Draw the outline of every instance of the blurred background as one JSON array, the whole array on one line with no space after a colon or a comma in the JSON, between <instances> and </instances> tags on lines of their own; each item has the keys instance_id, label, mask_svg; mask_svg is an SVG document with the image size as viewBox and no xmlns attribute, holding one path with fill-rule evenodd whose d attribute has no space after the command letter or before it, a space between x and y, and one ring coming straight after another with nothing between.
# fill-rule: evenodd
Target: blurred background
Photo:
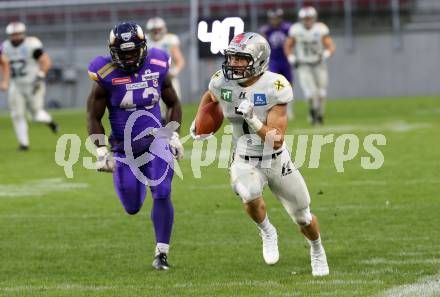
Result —
<instances>
[{"instance_id":1,"label":"blurred background","mask_svg":"<svg viewBox=\"0 0 440 297\"><path fill-rule=\"evenodd\" d=\"M176 0L172 1L120 0L42 0L26 1L20 0L4 1L0 2L0 41L6 38L4 30L9 22L19 20L27 25L28 35L40 38L53 61L53 67L48 76L46 103L49 107L66 108L82 108L91 84L87 75L87 65L94 56L108 54L107 42L108 34L113 25L122 20L134 20L144 27L150 17L159 16L165 19L169 32L177 34L180 38L181 48L187 64L180 76L183 103L198 101L202 92L206 89L211 76L220 66L223 60L222 56L201 57L199 53L200 45L196 35L198 21L220 19L237 15L245 21L245 31L254 31L267 22L266 12L270 9L283 8L286 21L296 22L299 7L312 4L318 11L320 20L327 24L337 47L336 55L329 61L329 98L393 97L440 94L439 72L440 68L440 0L276 0L222 0ZM0 109L7 109L5 94L0 94ZM296 87L297 98L303 98L298 87Z\"/></svg>"}]
</instances>

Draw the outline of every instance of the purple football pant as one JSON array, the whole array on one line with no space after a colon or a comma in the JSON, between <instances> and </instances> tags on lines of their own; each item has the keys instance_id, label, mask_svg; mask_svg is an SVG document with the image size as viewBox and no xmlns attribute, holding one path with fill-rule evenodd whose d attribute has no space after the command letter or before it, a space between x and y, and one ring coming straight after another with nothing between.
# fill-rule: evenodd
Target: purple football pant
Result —
<instances>
[{"instance_id":1,"label":"purple football pant","mask_svg":"<svg viewBox=\"0 0 440 297\"><path fill-rule=\"evenodd\" d=\"M168 165L166 161L156 156L153 160L140 167L140 170L144 176L150 180L158 180L164 178L158 185L149 186L153 200L153 204L151 213L151 217L154 226L157 243L164 243L169 244L170 240L174 217L174 212L171 200L171 184L174 171ZM115 170L113 174L114 185L115 189L124 208L127 213L133 215L140 211L146 196L146 186L142 181L138 180L128 165L116 160ZM125 158L125 154L120 152L114 152L114 157Z\"/></svg>"},{"instance_id":2,"label":"purple football pant","mask_svg":"<svg viewBox=\"0 0 440 297\"><path fill-rule=\"evenodd\" d=\"M290 64L286 61L276 61L272 59L271 59L269 63L269 70L272 72L277 73L283 75L291 84L293 81L292 70Z\"/></svg>"}]
</instances>

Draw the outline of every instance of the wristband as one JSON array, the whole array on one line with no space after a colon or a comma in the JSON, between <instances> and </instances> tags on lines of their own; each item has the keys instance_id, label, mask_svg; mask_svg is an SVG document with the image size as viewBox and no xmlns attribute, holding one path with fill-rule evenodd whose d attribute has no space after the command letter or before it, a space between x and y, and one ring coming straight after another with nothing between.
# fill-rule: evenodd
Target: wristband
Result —
<instances>
[{"instance_id":1,"label":"wristband","mask_svg":"<svg viewBox=\"0 0 440 297\"><path fill-rule=\"evenodd\" d=\"M249 119L245 119L249 126L250 127L256 132L257 132L262 128L264 124L255 116L253 116L253 117Z\"/></svg>"}]
</instances>

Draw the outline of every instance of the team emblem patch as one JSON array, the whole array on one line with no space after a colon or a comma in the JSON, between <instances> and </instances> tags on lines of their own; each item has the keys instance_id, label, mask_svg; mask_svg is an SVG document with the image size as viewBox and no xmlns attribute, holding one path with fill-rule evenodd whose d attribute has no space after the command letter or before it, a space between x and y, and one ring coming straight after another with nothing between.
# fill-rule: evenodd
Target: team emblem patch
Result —
<instances>
[{"instance_id":1,"label":"team emblem patch","mask_svg":"<svg viewBox=\"0 0 440 297\"><path fill-rule=\"evenodd\" d=\"M285 86L283 82L280 81L282 80L276 80L274 83L275 89L278 91L282 90L282 88L283 90Z\"/></svg>"},{"instance_id":2,"label":"team emblem patch","mask_svg":"<svg viewBox=\"0 0 440 297\"><path fill-rule=\"evenodd\" d=\"M132 36L131 32L125 32L127 33L122 33L121 36L121 38L125 41L131 40L130 39Z\"/></svg>"},{"instance_id":3,"label":"team emblem patch","mask_svg":"<svg viewBox=\"0 0 440 297\"><path fill-rule=\"evenodd\" d=\"M226 89L221 89L221 99L228 102L232 102L232 90Z\"/></svg>"},{"instance_id":4,"label":"team emblem patch","mask_svg":"<svg viewBox=\"0 0 440 297\"><path fill-rule=\"evenodd\" d=\"M266 94L259 93L255 93L257 94L254 94L254 106L262 106L267 105L267 103Z\"/></svg>"},{"instance_id":5,"label":"team emblem patch","mask_svg":"<svg viewBox=\"0 0 440 297\"><path fill-rule=\"evenodd\" d=\"M167 67L167 62L161 60L155 59L154 58L150 60L150 62L151 64L159 66L165 68Z\"/></svg>"},{"instance_id":6,"label":"team emblem patch","mask_svg":"<svg viewBox=\"0 0 440 297\"><path fill-rule=\"evenodd\" d=\"M131 83L131 78L129 77L123 77L119 78L113 78L112 81L112 85L117 85Z\"/></svg>"}]
</instances>

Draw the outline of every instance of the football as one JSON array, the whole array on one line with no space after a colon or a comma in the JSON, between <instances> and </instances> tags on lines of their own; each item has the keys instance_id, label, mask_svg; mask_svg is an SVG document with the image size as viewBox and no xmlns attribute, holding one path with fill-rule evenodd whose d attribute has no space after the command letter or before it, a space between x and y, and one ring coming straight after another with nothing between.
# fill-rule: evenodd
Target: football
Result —
<instances>
[{"instance_id":1,"label":"football","mask_svg":"<svg viewBox=\"0 0 440 297\"><path fill-rule=\"evenodd\" d=\"M196 134L199 135L214 133L221 127L224 117L220 106L218 102L212 102L207 104L201 108L197 114L196 119L195 125L196 129Z\"/></svg>"}]
</instances>

